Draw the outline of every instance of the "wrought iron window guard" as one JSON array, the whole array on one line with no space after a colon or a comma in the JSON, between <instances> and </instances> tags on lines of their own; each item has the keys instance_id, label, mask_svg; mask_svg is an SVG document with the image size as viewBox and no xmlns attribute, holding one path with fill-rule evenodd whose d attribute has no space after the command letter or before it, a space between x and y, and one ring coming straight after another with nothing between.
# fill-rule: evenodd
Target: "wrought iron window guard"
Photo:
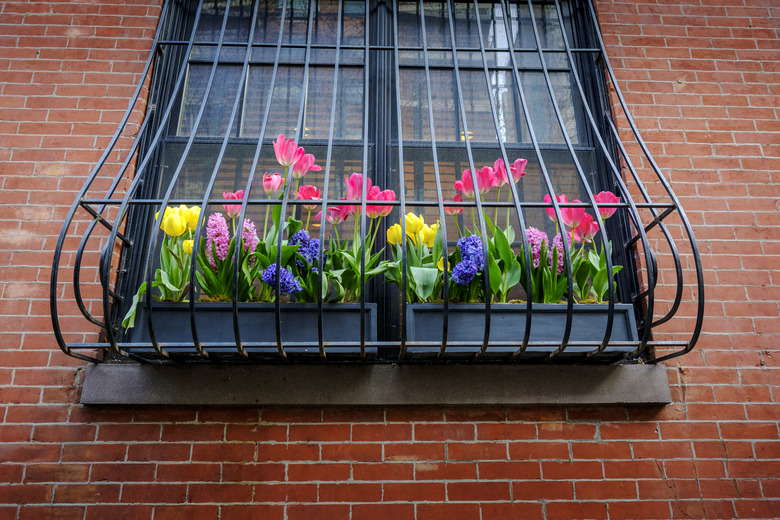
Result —
<instances>
[{"instance_id":1,"label":"wrought iron window guard","mask_svg":"<svg viewBox=\"0 0 780 520\"><path fill-rule=\"evenodd\" d=\"M373 24L363 23L362 45L343 43L345 1L336 1L338 25L335 45L315 43L311 29L318 2L303 3L309 22L304 42L285 41L285 23L279 23L277 42L254 42L260 2L252 2L249 33L244 43L225 40L231 1L226 2L216 41L196 41L196 29L187 40L179 11L188 11L186 2L168 0L139 84L114 135L70 209L55 248L51 280L51 313L55 337L65 354L100 363L108 353L119 359L149 362L225 361L230 362L481 362L613 362L617 360L656 362L690 352L699 338L703 316L704 288L698 249L686 214L638 133L605 52L594 9L589 2L575 2L589 35L590 46L571 47L560 0L544 3L557 14L563 47L544 48L531 0L527 1L534 46L515 49L513 38L506 39L507 66L527 134L527 151L535 156L542 187L553 196L549 203L525 200L514 183L509 183L511 198L506 202L484 200L477 189L473 201L445 202L437 147L455 146L465 153L475 187L478 164L472 138L459 58L469 56L463 67L482 72L490 90L493 49L486 48L478 1L465 3L476 12L478 45L458 46L452 13L456 6L451 0L435 4L447 13L449 47L427 46L425 16L420 26L421 46L402 46L397 36L380 43L369 36ZM338 140L334 135L340 71L353 64L345 53L354 49L362 58L362 171L369 172L370 132L373 104L370 76L378 60L385 64L396 132L388 137L397 155L398 200L383 202L400 216L421 207L438 213L443 243L452 248L455 231L446 222L446 209L458 206L477 211L473 224L483 238L489 235L485 210L512 210L521 230L515 246L524 253L527 280L532 276L526 212L551 210L559 223L565 210L582 207L594 212L602 244L610 242L591 187L554 91L552 54L564 56L580 118L603 159L602 172L621 195L621 202L606 205L624 214L617 251L629 264L630 275L642 277L621 319L611 254L606 256L609 289L603 317L591 323L594 306L576 303L572 297L558 306L560 323L545 321L554 307L529 301L510 305L518 312L508 316L506 307L492 303L489 268L481 276L486 301L470 306L470 316L448 299L449 272L444 262L442 300L423 332L414 337L413 306L400 297L397 307L383 312L399 317L399 339L378 339L376 332L377 308L366 295L365 264L361 273L361 297L351 306L358 316L339 323L338 310L320 299L306 307L277 300L264 304L237 302L239 264L233 267L234 299L222 304L197 302L194 252L187 301L175 305L180 314L174 319L147 294L140 305L139 333L134 340L122 331L120 321L137 286L128 275L141 258L145 267L135 276L151 285L160 237L148 230L158 230L166 206L197 205L203 214L226 203L213 195L217 173L223 161L242 102L254 53L273 53L270 87L257 137L243 139L255 147L236 226L241 230L249 209L279 208L282 215L295 214L306 201L293 199L289 171L281 201L255 196L261 151L270 149L269 123L274 85L279 84L280 55L298 49L303 55L303 85L307 85L313 54L319 49L333 51L333 80L328 139L306 139L306 96L301 94L297 120L291 123L296 140L326 149L321 212L340 204L360 206L360 244L366 244L367 183L363 183L361 196L349 202L335 196L330 174ZM218 149L214 169L202 198L174 198L174 187L191 152L220 63L228 49L242 49L243 57L232 61L242 69L224 135L211 140ZM431 151L436 200L424 200L407 195L404 153L421 144L404 138L401 76L403 52L421 53L418 70L424 79L429 138L423 145ZM539 141L521 76L520 54L538 56L537 70L545 85L562 138L556 149L569 155L586 201L558 202L544 153L552 147ZM160 146L183 99L189 61L196 49L212 49L203 60L209 67L209 75L188 136L176 137L183 150L174 172L156 193L150 186L160 182ZM445 54L455 82L453 105L462 136L454 145L437 140L431 76ZM611 115L594 104L582 70L585 56L606 71L606 80L617 99ZM690 313L680 320L694 323L684 339L655 341L652 333L684 309ZM497 155L508 166L512 150L501 137L496 99L488 95ZM636 147L653 176L651 190L644 185L626 147ZM504 0L490 4L508 34L513 34L512 4ZM399 35L399 1L372 6L386 11L386 23ZM575 282L568 240L562 240L567 292L570 296ZM145 106L145 82L154 69L154 76L164 75ZM408 248L402 239L402 288L408 288ZM534 322L557 331L555 339L535 336ZM126 141L138 112L145 112L131 146ZM351 331L349 337L334 340L326 335L329 327ZM479 337L466 339L456 329L475 325ZM629 126L622 136L612 121L613 116ZM198 27L204 0L194 10L194 27ZM195 245L205 232L200 219L195 231ZM204 320L214 307L222 314L213 322ZM281 2L281 21L287 20L288 2ZM577 332L585 327L597 331L584 339ZM659 270L659 257L671 263L672 269ZM628 336L615 339L619 326L631 332ZM282 233L278 234L277 263L281 258ZM402 237L406 235L407 222L401 217ZM658 282L661 272L675 280ZM693 300L694 313L682 303ZM426 5L420 0L418 13L425 13ZM318 292L322 290L323 274L319 273ZM305 314L292 317L293 308ZM98 341L87 339L99 331ZM319 265L326 254L321 247Z\"/></svg>"}]
</instances>

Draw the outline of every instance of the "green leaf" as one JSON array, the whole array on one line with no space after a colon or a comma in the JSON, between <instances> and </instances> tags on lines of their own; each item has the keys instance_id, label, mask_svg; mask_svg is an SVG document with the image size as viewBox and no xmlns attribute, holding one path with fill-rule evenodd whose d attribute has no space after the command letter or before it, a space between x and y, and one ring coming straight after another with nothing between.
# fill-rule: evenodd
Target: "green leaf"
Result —
<instances>
[{"instance_id":1,"label":"green leaf","mask_svg":"<svg viewBox=\"0 0 780 520\"><path fill-rule=\"evenodd\" d=\"M423 301L428 301L431 297L436 286L436 283L440 273L436 268L419 267L413 266L409 268L414 282L414 289L419 298Z\"/></svg>"},{"instance_id":2,"label":"green leaf","mask_svg":"<svg viewBox=\"0 0 780 520\"><path fill-rule=\"evenodd\" d=\"M505 266L510 266L515 256L510 246L510 244L503 232L498 228L496 228L495 239L496 248L499 258L503 261Z\"/></svg>"},{"instance_id":3,"label":"green leaf","mask_svg":"<svg viewBox=\"0 0 780 520\"><path fill-rule=\"evenodd\" d=\"M500 268L493 255L488 255L488 261L490 284L491 293L498 294L501 286L502 277L502 273Z\"/></svg>"},{"instance_id":4,"label":"green leaf","mask_svg":"<svg viewBox=\"0 0 780 520\"><path fill-rule=\"evenodd\" d=\"M146 293L147 287L147 283L143 282L135 295L132 300L131 305L129 309L122 322L122 326L126 329L134 327L134 323L136 315L137 307L139 303L142 296Z\"/></svg>"}]
</instances>

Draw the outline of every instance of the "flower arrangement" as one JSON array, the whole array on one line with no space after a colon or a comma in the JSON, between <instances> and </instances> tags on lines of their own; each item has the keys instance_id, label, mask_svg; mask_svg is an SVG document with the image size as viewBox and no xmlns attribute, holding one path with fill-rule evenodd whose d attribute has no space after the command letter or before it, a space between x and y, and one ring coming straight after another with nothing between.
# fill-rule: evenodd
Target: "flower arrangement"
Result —
<instances>
[{"instance_id":1,"label":"flower arrangement","mask_svg":"<svg viewBox=\"0 0 780 520\"><path fill-rule=\"evenodd\" d=\"M213 301L231 301L237 293L238 301L270 302L280 298L298 302L316 302L322 275L322 292L318 295L326 302L351 302L360 299L363 284L386 270L389 262L381 260L384 248L374 251L381 220L391 212L396 195L393 190L383 190L358 171L345 178L346 196L343 204L327 208L325 220L332 225L333 234L326 239L310 235L309 228L313 212L322 207L321 190L315 186L300 182L308 172L321 170L312 154L308 154L295 141L280 134L273 144L276 160L284 169L284 173L264 173L261 188L268 198L284 199L286 178L295 179L294 195L306 215L305 223L291 216L282 222L281 203L266 207L262 231L248 218L242 220L241 229L237 231L245 191L224 192L224 212L211 213L205 223L205 237L194 247L193 234L200 218L200 207L166 208L160 225L165 235L160 254L161 266L152 285L161 289L155 300L184 301L189 291L191 256L195 249L197 270L195 276L203 298ZM145 282L139 289L123 322L125 328L133 327L138 304L147 289ZM352 236L342 239L338 231L350 217L354 219ZM363 203L364 189L366 195L365 215L368 224L365 234L361 233ZM234 285L237 262L238 290ZM313 219L321 221L321 211Z\"/></svg>"},{"instance_id":2,"label":"flower arrangement","mask_svg":"<svg viewBox=\"0 0 780 520\"><path fill-rule=\"evenodd\" d=\"M453 182L457 193L443 211L455 218L458 239L456 247L449 254L443 246L439 222L429 227L422 218L411 213L406 216L406 237L401 237L402 229L398 223L389 229L387 235L394 257L387 270L386 278L403 290L401 242L404 238L407 255L407 269L406 300L411 303L439 301L444 297L444 270L447 269L449 283L447 293L450 300L457 302L483 302L485 298L484 272L489 272L490 290L493 301L504 303L510 301L510 293L519 283L525 290L527 296L537 303L557 303L569 297L578 302L602 302L609 292L606 255L611 253L611 244L597 250L593 239L600 227L584 208L570 207L560 208L564 229L562 233L552 207L546 209L547 214L556 224L556 234L551 241L546 232L530 226L525 231L532 266L528 270L526 254L521 244L517 251L512 247L516 240L507 209L505 227L499 225L498 206L491 218L483 207L483 215L487 230L486 237L480 233L475 205L470 208L473 229L461 229L457 219L465 209L457 204L466 199L473 201L478 191L483 199L496 187L496 202L500 201L501 188L512 182L518 183L525 174L526 159L518 159L507 168L501 158L492 165L474 171L464 170L460 179ZM616 212L616 207L601 207L620 203L620 198L605 190L594 197L604 220ZM567 294L566 248L574 279L572 294ZM559 195L557 201L563 203L570 202L565 195ZM613 266L614 275L621 270L622 266ZM552 206L550 195L543 200Z\"/></svg>"}]
</instances>

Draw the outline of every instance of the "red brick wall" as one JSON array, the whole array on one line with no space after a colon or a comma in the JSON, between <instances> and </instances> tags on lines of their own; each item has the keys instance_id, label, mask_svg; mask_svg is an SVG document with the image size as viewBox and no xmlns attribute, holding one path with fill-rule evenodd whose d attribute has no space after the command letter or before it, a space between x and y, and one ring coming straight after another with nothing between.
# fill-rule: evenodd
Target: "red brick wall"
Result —
<instances>
[{"instance_id":1,"label":"red brick wall","mask_svg":"<svg viewBox=\"0 0 780 520\"><path fill-rule=\"evenodd\" d=\"M66 211L124 110L142 69L161 7L153 0L107 0L91 2L0 2L0 267L0 519L341 518L449 518L780 518L780 447L775 396L780 378L778 286L780 166L780 48L778 44L780 12L769 0L702 0L691 6L677 1L597 1L602 29L621 87L651 149L688 211L703 253L708 300L705 332L696 351L667 365L675 403L662 408L308 409L83 408L77 402L83 365L60 353L51 335L48 311L50 255Z\"/></svg>"}]
</instances>

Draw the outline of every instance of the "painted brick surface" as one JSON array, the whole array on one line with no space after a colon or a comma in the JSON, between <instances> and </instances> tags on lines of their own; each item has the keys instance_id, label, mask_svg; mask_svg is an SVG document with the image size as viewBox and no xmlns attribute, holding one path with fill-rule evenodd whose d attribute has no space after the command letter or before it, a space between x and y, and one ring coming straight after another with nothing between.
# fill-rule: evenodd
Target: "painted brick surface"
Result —
<instances>
[{"instance_id":1,"label":"painted brick surface","mask_svg":"<svg viewBox=\"0 0 780 520\"><path fill-rule=\"evenodd\" d=\"M646 141L691 218L703 255L708 300L703 338L694 352L666 364L675 403L662 408L294 409L123 408L87 409L77 404L83 364L60 353L51 335L48 306L50 256L64 217L84 179L116 127L142 70L161 8L157 0L106 0L91 2L0 2L0 363L0 519L196 519L411 518L417 519L566 518L780 518L780 408L774 399L780 389L779 229L780 167L780 8L770 0L639 1L599 0L596 4L604 37L621 87ZM669 338L690 329L691 319L664 331ZM93 334L66 319L69 334Z\"/></svg>"}]
</instances>

